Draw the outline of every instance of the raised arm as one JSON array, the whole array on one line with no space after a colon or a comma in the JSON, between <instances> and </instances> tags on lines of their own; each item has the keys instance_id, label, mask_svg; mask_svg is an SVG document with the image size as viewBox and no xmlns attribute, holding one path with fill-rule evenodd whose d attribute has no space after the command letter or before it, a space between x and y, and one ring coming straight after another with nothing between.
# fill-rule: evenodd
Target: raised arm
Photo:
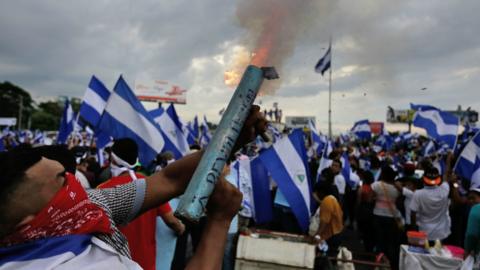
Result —
<instances>
[{"instance_id":1,"label":"raised arm","mask_svg":"<svg viewBox=\"0 0 480 270\"><path fill-rule=\"evenodd\" d=\"M231 221L238 212L240 208L242 199L242 195L239 190L222 178L218 182L207 206L207 222L203 232L196 252L189 262L186 269L207 270L221 269L222 260L224 255L224 250L228 232Z\"/></svg>"},{"instance_id":2,"label":"raised arm","mask_svg":"<svg viewBox=\"0 0 480 270\"><path fill-rule=\"evenodd\" d=\"M148 210L168 201L182 194L185 190L201 158L203 151L199 151L174 162L159 172L151 176L146 178L146 192L144 202L141 209L144 211ZM267 122L263 115L260 111L260 107L256 106L252 106L251 112L246 121L235 146L231 153L237 152L236 151L245 144L253 141L258 134L265 132Z\"/></svg>"}]
</instances>

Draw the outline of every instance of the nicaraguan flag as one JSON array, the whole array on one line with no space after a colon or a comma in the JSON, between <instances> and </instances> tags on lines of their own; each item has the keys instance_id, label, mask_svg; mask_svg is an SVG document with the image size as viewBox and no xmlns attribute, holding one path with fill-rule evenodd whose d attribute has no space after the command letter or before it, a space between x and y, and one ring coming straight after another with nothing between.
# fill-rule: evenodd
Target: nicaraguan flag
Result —
<instances>
[{"instance_id":1,"label":"nicaraguan flag","mask_svg":"<svg viewBox=\"0 0 480 270\"><path fill-rule=\"evenodd\" d=\"M61 120L60 126L57 138L57 143L60 144L66 144L69 135L73 132L74 126L74 113L71 105L68 99L65 101L65 105Z\"/></svg>"},{"instance_id":2,"label":"nicaraguan flag","mask_svg":"<svg viewBox=\"0 0 480 270\"><path fill-rule=\"evenodd\" d=\"M197 140L201 139L200 138L200 133L199 128L198 117L196 116L195 115L191 131L192 132L192 136Z\"/></svg>"},{"instance_id":3,"label":"nicaraguan flag","mask_svg":"<svg viewBox=\"0 0 480 270\"><path fill-rule=\"evenodd\" d=\"M459 119L455 116L453 114L442 111L432 106L426 105L417 105L411 104L411 108L417 110L414 116L413 125L417 127L423 128L427 131L428 136L434 139L439 143L447 143L450 149L454 149L457 141L457 136L459 125Z\"/></svg>"},{"instance_id":4,"label":"nicaraguan flag","mask_svg":"<svg viewBox=\"0 0 480 270\"><path fill-rule=\"evenodd\" d=\"M328 49L324 56L319 60L315 66L315 70L317 73L321 73L322 77L324 73L324 72L331 68L331 44L330 44Z\"/></svg>"},{"instance_id":5,"label":"nicaraguan flag","mask_svg":"<svg viewBox=\"0 0 480 270\"><path fill-rule=\"evenodd\" d=\"M470 187L476 189L480 188L480 132L477 133L466 145L462 151L458 159L454 169L455 173L460 176L470 181Z\"/></svg>"},{"instance_id":6,"label":"nicaraguan flag","mask_svg":"<svg viewBox=\"0 0 480 270\"><path fill-rule=\"evenodd\" d=\"M0 137L0 152L2 152L6 150L5 148L4 139L3 137Z\"/></svg>"},{"instance_id":7,"label":"nicaraguan flag","mask_svg":"<svg viewBox=\"0 0 480 270\"><path fill-rule=\"evenodd\" d=\"M285 137L278 141L271 147L263 152L258 156L267 169L280 190L284 195L298 221L299 224L303 231L307 231L311 214L315 204L311 196L311 191L309 172L307 164L307 158L305 146L303 138L303 131L299 129L295 129L288 137Z\"/></svg>"},{"instance_id":8,"label":"nicaraguan flag","mask_svg":"<svg viewBox=\"0 0 480 270\"><path fill-rule=\"evenodd\" d=\"M177 160L184 156L188 153L189 149L188 143L186 138L183 132L182 128L175 110L172 103L166 111L162 108L157 109L149 112L153 118L155 122L159 125L162 132L164 136L165 142L164 151L171 151L174 155Z\"/></svg>"},{"instance_id":9,"label":"nicaraguan flag","mask_svg":"<svg viewBox=\"0 0 480 270\"><path fill-rule=\"evenodd\" d=\"M349 157L347 152L343 152L341 159L342 165L342 172L341 170L342 175L346 181L347 184L353 189L357 187L359 183L360 179L358 175L354 173L352 169L349 161Z\"/></svg>"},{"instance_id":10,"label":"nicaraguan flag","mask_svg":"<svg viewBox=\"0 0 480 270\"><path fill-rule=\"evenodd\" d=\"M35 134L33 141L33 144L44 144L44 136L45 138L44 132L42 132L38 130L37 131L36 129Z\"/></svg>"},{"instance_id":11,"label":"nicaraguan flag","mask_svg":"<svg viewBox=\"0 0 480 270\"><path fill-rule=\"evenodd\" d=\"M184 132L186 135L188 144L191 145L193 145L197 143L196 140L191 122L188 122L186 126L184 128Z\"/></svg>"},{"instance_id":12,"label":"nicaraguan flag","mask_svg":"<svg viewBox=\"0 0 480 270\"><path fill-rule=\"evenodd\" d=\"M408 142L409 140L413 138L413 134L412 134L409 132L404 132L400 134L394 139L394 141L395 143Z\"/></svg>"},{"instance_id":13,"label":"nicaraguan flag","mask_svg":"<svg viewBox=\"0 0 480 270\"><path fill-rule=\"evenodd\" d=\"M349 142L350 141L350 137L349 133L345 132L344 132L340 134L339 139L340 144L342 145Z\"/></svg>"},{"instance_id":14,"label":"nicaraguan flag","mask_svg":"<svg viewBox=\"0 0 480 270\"><path fill-rule=\"evenodd\" d=\"M205 115L202 123L200 127L201 131L200 144L202 147L206 147L209 143L212 137L211 132L210 134L209 128L207 122L206 116Z\"/></svg>"},{"instance_id":15,"label":"nicaraguan flag","mask_svg":"<svg viewBox=\"0 0 480 270\"><path fill-rule=\"evenodd\" d=\"M5 247L0 247L0 269L28 270L47 269L85 269L85 267L94 269L105 268L107 265L113 269L140 269L140 266L125 256L118 254L112 247L96 237L89 235L76 234L37 240L22 244Z\"/></svg>"},{"instance_id":16,"label":"nicaraguan flag","mask_svg":"<svg viewBox=\"0 0 480 270\"><path fill-rule=\"evenodd\" d=\"M424 110L422 111L431 110L438 110L439 112L439 109L435 107L430 105L418 104L414 104L410 103L411 109L417 111L421 110L420 111Z\"/></svg>"},{"instance_id":17,"label":"nicaraguan flag","mask_svg":"<svg viewBox=\"0 0 480 270\"><path fill-rule=\"evenodd\" d=\"M317 174L316 181L318 181L322 171L327 168L331 166L332 162L332 160L328 158L330 154L333 150L332 144L330 140L328 140L325 145L323 150L321 160L320 158L319 166L317 170Z\"/></svg>"},{"instance_id":18,"label":"nicaraguan flag","mask_svg":"<svg viewBox=\"0 0 480 270\"><path fill-rule=\"evenodd\" d=\"M273 142L273 143L280 139L281 139L282 135L280 131L278 131L278 129L270 123L267 126L267 131L271 133L272 134Z\"/></svg>"},{"instance_id":19,"label":"nicaraguan flag","mask_svg":"<svg viewBox=\"0 0 480 270\"><path fill-rule=\"evenodd\" d=\"M273 219L272 204L270 189L270 183L268 173L260 159L256 158L252 160L247 158L245 159L239 159L232 164L233 172L237 174L237 178L238 182L237 185L243 196L241 215L247 217L253 217L256 223L259 224L267 223Z\"/></svg>"},{"instance_id":20,"label":"nicaraguan flag","mask_svg":"<svg viewBox=\"0 0 480 270\"><path fill-rule=\"evenodd\" d=\"M104 113L99 123L100 129L105 132L115 139L122 138L131 138L137 143L139 150L139 159L141 163L147 165L163 150L165 143L162 133L157 125L134 94L122 77L120 76L114 88L114 92L110 96L107 102Z\"/></svg>"},{"instance_id":21,"label":"nicaraguan flag","mask_svg":"<svg viewBox=\"0 0 480 270\"><path fill-rule=\"evenodd\" d=\"M371 138L371 128L369 122L369 120L362 120L355 123L351 131L360 139L365 139L370 140Z\"/></svg>"},{"instance_id":22,"label":"nicaraguan flag","mask_svg":"<svg viewBox=\"0 0 480 270\"><path fill-rule=\"evenodd\" d=\"M427 144L426 144L424 148L423 155L425 157L432 155L436 152L436 148L435 143L433 140L429 140Z\"/></svg>"},{"instance_id":23,"label":"nicaraguan flag","mask_svg":"<svg viewBox=\"0 0 480 270\"><path fill-rule=\"evenodd\" d=\"M312 141L313 145L313 150L317 153L315 154L320 155L321 151L323 150L325 143L317 132L317 130L314 123L313 122L311 118L309 121L309 127Z\"/></svg>"},{"instance_id":24,"label":"nicaraguan flag","mask_svg":"<svg viewBox=\"0 0 480 270\"><path fill-rule=\"evenodd\" d=\"M375 142L375 146L376 145L387 151L388 151L393 147L394 141L393 137L389 135L380 135Z\"/></svg>"},{"instance_id":25,"label":"nicaraguan flag","mask_svg":"<svg viewBox=\"0 0 480 270\"><path fill-rule=\"evenodd\" d=\"M95 131L94 136L96 143L96 147L99 148L103 148L107 146L112 140L112 138L109 132L102 131L99 127Z\"/></svg>"},{"instance_id":26,"label":"nicaraguan flag","mask_svg":"<svg viewBox=\"0 0 480 270\"><path fill-rule=\"evenodd\" d=\"M103 83L94 76L92 76L83 98L80 108L79 112L83 119L84 119L94 127L96 127L101 118L106 105L108 99L110 95L110 91L105 87Z\"/></svg>"}]
</instances>

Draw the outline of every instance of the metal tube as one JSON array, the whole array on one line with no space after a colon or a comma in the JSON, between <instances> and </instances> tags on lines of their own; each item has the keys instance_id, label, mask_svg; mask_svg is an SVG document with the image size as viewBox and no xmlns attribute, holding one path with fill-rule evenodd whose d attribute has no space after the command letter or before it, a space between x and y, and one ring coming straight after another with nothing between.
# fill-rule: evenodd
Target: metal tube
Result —
<instances>
[{"instance_id":1,"label":"metal tube","mask_svg":"<svg viewBox=\"0 0 480 270\"><path fill-rule=\"evenodd\" d=\"M175 213L177 217L186 219L194 222L198 222L205 210L210 195L213 191L217 180L220 175L240 133L252 105L263 81L264 74L262 69L253 65L249 65L244 73L242 78L230 101L228 106L218 126L214 135L197 167L187 188L179 203L178 207Z\"/></svg>"}]
</instances>

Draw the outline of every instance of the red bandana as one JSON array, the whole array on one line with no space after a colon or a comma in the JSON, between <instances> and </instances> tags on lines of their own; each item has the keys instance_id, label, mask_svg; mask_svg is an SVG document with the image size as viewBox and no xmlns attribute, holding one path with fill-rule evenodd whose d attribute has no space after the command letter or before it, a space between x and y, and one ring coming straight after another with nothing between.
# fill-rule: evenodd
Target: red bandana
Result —
<instances>
[{"instance_id":1,"label":"red bandana","mask_svg":"<svg viewBox=\"0 0 480 270\"><path fill-rule=\"evenodd\" d=\"M103 233L112 233L109 219L104 210L89 200L87 194L82 186L76 179L74 175L67 173L65 177L66 181L65 185L60 189L50 202L36 215L34 219L26 224L10 235L0 241L1 245L9 245L22 243L43 238L76 234Z\"/></svg>"}]
</instances>

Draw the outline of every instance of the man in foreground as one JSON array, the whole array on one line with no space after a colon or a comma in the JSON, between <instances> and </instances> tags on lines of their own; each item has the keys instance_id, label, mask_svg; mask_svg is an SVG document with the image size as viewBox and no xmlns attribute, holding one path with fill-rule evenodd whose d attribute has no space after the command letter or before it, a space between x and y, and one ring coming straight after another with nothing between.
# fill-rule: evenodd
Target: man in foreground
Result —
<instances>
[{"instance_id":1,"label":"man in foreground","mask_svg":"<svg viewBox=\"0 0 480 270\"><path fill-rule=\"evenodd\" d=\"M201 157L202 152L194 153L171 164L161 171L143 180L138 180L115 188L85 191L72 174L68 174L60 163L42 157L33 149L20 149L0 154L0 225L0 269L140 269L139 265L131 260L127 242L116 226L126 224L140 214L156 207L183 193ZM207 223L197 250L186 269L220 269L226 237L231 220L238 211L241 201L241 193L221 177L218 182L207 206ZM265 130L265 120L259 111L259 107L254 106L240 136L236 149L246 142L253 140L258 133Z\"/></svg>"}]
</instances>

